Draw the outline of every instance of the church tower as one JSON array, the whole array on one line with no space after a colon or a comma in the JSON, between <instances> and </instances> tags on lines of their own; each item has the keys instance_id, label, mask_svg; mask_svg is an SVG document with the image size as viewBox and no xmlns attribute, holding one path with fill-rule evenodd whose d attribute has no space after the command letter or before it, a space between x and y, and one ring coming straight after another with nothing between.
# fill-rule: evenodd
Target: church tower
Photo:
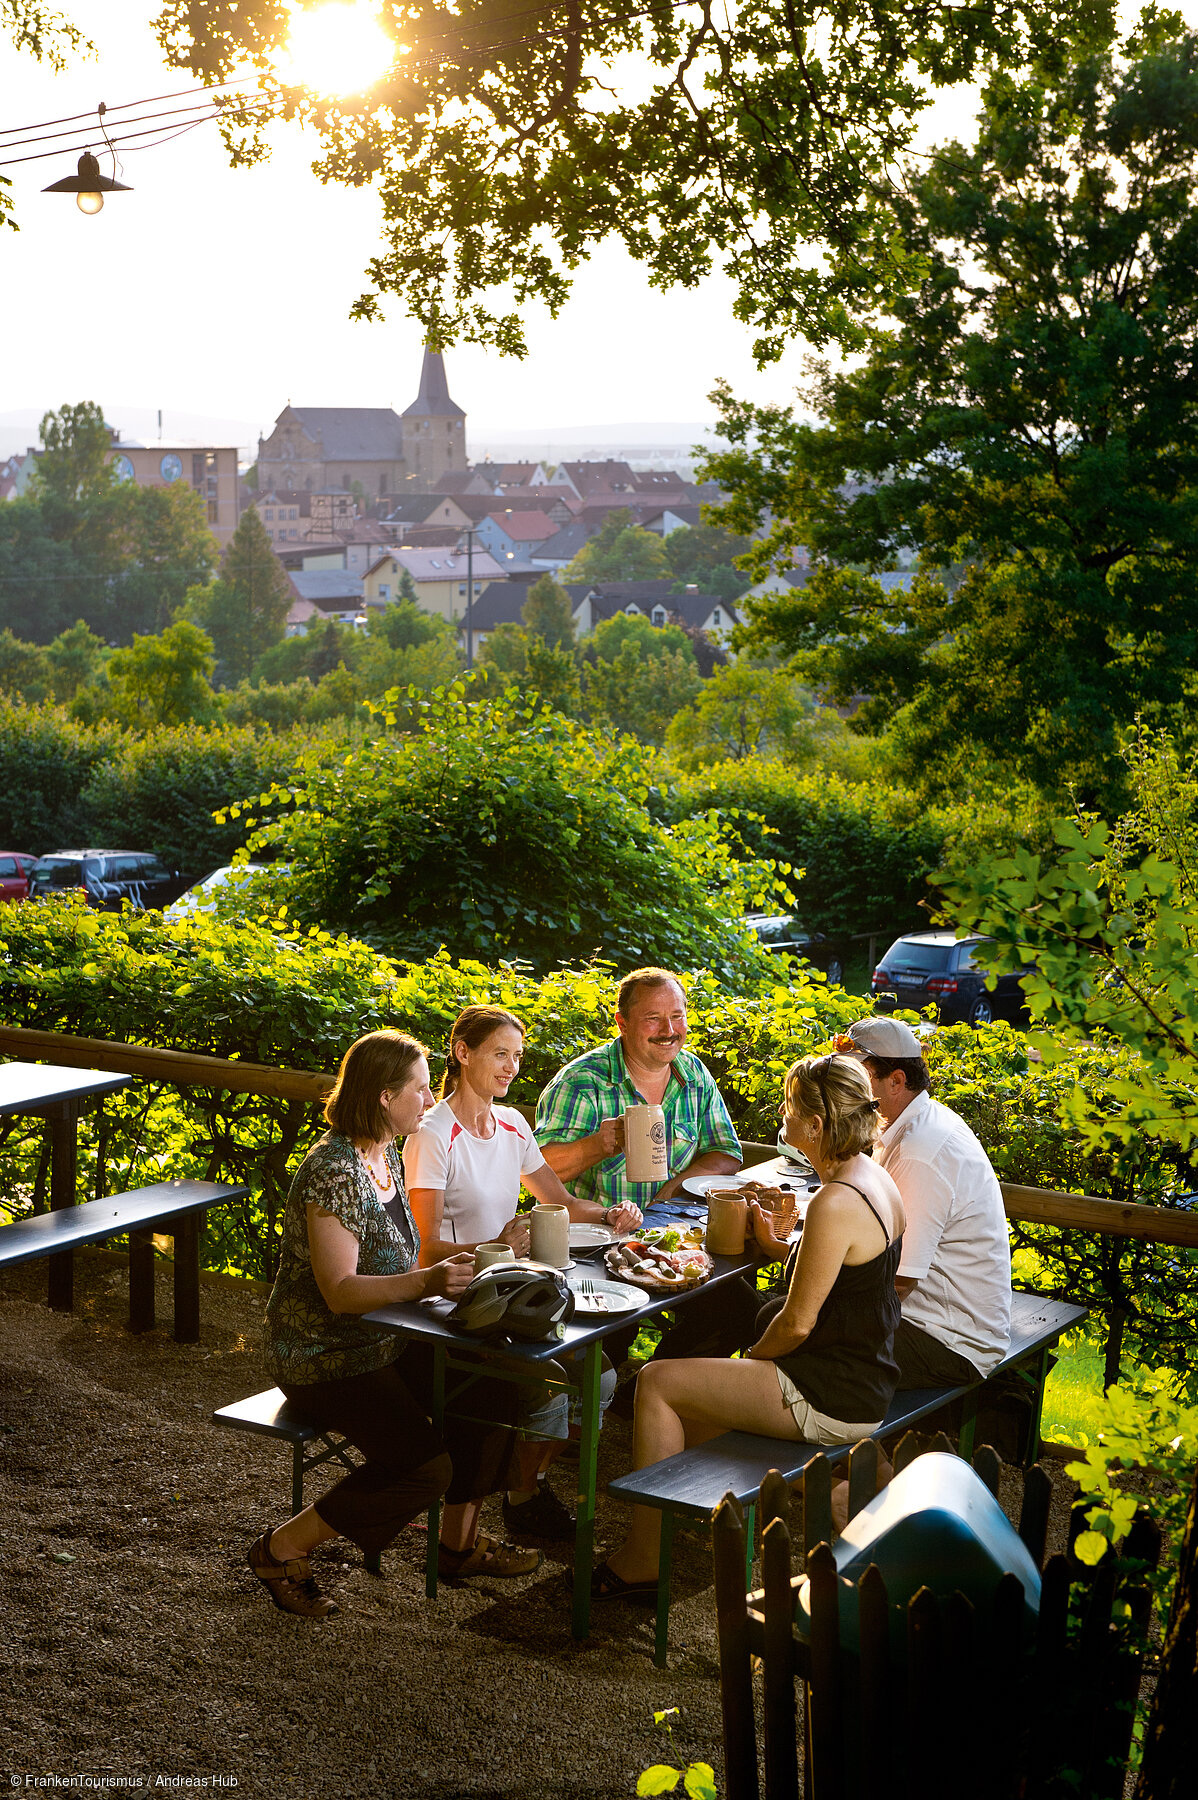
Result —
<instances>
[{"instance_id":1,"label":"church tower","mask_svg":"<svg viewBox=\"0 0 1198 1800\"><path fill-rule=\"evenodd\" d=\"M405 458L411 487L418 491L435 492L442 475L466 469L465 411L450 398L442 355L425 347L418 397L402 414Z\"/></svg>"}]
</instances>

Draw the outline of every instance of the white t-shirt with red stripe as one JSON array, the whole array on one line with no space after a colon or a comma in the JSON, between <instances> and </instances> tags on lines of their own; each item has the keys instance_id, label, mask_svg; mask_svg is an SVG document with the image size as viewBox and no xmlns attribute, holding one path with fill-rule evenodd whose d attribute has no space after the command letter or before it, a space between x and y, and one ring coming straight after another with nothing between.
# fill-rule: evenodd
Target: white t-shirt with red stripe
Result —
<instances>
[{"instance_id":1,"label":"white t-shirt with red stripe","mask_svg":"<svg viewBox=\"0 0 1198 1800\"><path fill-rule=\"evenodd\" d=\"M513 1107L493 1106L495 1129L491 1138L474 1137L456 1117L447 1099L441 1100L424 1117L419 1130L407 1136L402 1152L406 1188L444 1190L442 1237L467 1245L494 1240L504 1225L515 1216L522 1176L545 1165L529 1124Z\"/></svg>"}]
</instances>

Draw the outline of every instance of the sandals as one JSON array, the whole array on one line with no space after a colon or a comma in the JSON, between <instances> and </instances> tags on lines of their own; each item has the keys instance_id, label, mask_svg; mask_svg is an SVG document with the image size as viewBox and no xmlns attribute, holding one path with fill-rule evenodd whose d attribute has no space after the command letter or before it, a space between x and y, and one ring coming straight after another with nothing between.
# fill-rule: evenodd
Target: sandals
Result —
<instances>
[{"instance_id":1,"label":"sandals","mask_svg":"<svg viewBox=\"0 0 1198 1800\"><path fill-rule=\"evenodd\" d=\"M522 1548L481 1534L472 1549L455 1552L440 1544L438 1551L438 1579L448 1584L475 1577L509 1579L533 1573L541 1566L542 1555L539 1550Z\"/></svg>"},{"instance_id":2,"label":"sandals","mask_svg":"<svg viewBox=\"0 0 1198 1800\"><path fill-rule=\"evenodd\" d=\"M251 1571L266 1588L275 1605L281 1610L310 1619L324 1619L340 1611L335 1601L321 1591L312 1575L308 1557L281 1562L272 1555L269 1547L272 1533L269 1529L250 1548L247 1561Z\"/></svg>"},{"instance_id":3,"label":"sandals","mask_svg":"<svg viewBox=\"0 0 1198 1800\"><path fill-rule=\"evenodd\" d=\"M605 1559L592 1570L590 1586L591 1599L600 1601L616 1599L639 1603L656 1604L659 1585L658 1578L638 1581L627 1581L612 1569Z\"/></svg>"}]
</instances>

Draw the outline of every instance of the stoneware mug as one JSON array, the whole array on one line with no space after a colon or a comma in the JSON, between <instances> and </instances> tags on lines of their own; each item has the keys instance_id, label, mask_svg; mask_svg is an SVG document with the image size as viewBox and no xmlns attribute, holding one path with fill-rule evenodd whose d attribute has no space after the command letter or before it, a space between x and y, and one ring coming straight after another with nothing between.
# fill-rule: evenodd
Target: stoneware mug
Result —
<instances>
[{"instance_id":1,"label":"stoneware mug","mask_svg":"<svg viewBox=\"0 0 1198 1800\"><path fill-rule=\"evenodd\" d=\"M531 1255L534 1260L564 1269L570 1261L569 1242L569 1214L566 1206L556 1203L537 1203L529 1214L531 1237Z\"/></svg>"},{"instance_id":2,"label":"stoneware mug","mask_svg":"<svg viewBox=\"0 0 1198 1800\"><path fill-rule=\"evenodd\" d=\"M474 1255L474 1271L476 1275L486 1268L496 1263L516 1261L512 1246L502 1241L489 1241L481 1243L476 1247Z\"/></svg>"}]
</instances>

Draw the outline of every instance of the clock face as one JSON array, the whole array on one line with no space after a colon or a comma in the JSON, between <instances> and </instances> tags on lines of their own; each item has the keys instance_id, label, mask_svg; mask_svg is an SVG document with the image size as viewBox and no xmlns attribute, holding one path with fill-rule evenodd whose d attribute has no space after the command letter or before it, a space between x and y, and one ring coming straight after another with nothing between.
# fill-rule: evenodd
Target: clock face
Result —
<instances>
[{"instance_id":1,"label":"clock face","mask_svg":"<svg viewBox=\"0 0 1198 1800\"><path fill-rule=\"evenodd\" d=\"M160 472L164 481L172 482L180 478L183 472L182 460L176 454L171 453L163 456L160 462Z\"/></svg>"},{"instance_id":2,"label":"clock face","mask_svg":"<svg viewBox=\"0 0 1198 1800\"><path fill-rule=\"evenodd\" d=\"M134 467L130 458L124 455L119 455L113 459L114 472L118 480L123 481L133 480L135 476Z\"/></svg>"}]
</instances>

